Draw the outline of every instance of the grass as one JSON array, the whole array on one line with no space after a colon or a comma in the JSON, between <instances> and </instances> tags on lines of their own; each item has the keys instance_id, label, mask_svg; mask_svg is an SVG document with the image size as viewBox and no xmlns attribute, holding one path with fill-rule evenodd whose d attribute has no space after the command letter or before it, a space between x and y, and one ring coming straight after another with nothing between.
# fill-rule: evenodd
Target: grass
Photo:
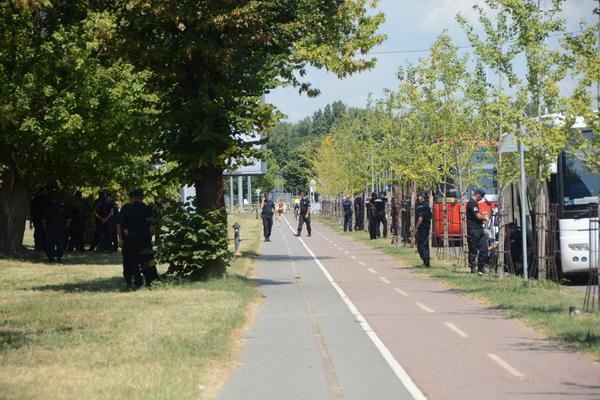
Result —
<instances>
[{"instance_id":1,"label":"grass","mask_svg":"<svg viewBox=\"0 0 600 400\"><path fill-rule=\"evenodd\" d=\"M65 257L63 265L45 264L42 259L20 260L0 259L0 399L62 398L66 399L170 399L215 398L237 356L239 348L239 332L248 321L252 308L258 301L258 292L252 282L253 256L260 246L260 224L252 215L235 215L230 222L239 221L241 226L243 257L235 260L226 279L200 283L174 284L162 283L150 290L142 289L135 292L125 292L120 256L90 253Z\"/></svg>"},{"instance_id":2,"label":"grass","mask_svg":"<svg viewBox=\"0 0 600 400\"><path fill-rule=\"evenodd\" d=\"M343 232L340 225L319 216L320 221L342 234L398 259L403 266L414 269L417 273L428 275L444 283L458 293L482 300L491 307L502 310L508 317L520 319L548 338L558 341L575 350L591 354L596 360L600 362L600 312L592 313L583 313L578 316L569 315L569 306L580 308L583 304L585 292L565 287L558 287L553 283L546 281L524 283L522 279L514 276L498 277L493 273L479 278L469 273L466 268L459 268L451 261L436 260L435 249L432 249L432 268L418 268L422 263L415 248L392 245L389 240L380 239L375 241L369 240L368 232Z\"/></svg>"}]
</instances>

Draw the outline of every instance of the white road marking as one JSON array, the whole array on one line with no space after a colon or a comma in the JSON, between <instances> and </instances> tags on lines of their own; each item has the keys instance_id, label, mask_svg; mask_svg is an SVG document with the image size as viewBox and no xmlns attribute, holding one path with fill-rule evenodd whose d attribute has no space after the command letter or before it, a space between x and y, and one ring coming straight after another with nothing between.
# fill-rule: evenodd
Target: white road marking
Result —
<instances>
[{"instance_id":1,"label":"white road marking","mask_svg":"<svg viewBox=\"0 0 600 400\"><path fill-rule=\"evenodd\" d=\"M375 270L371 268L368 268L368 271L374 274L375 274L379 273Z\"/></svg>"},{"instance_id":2,"label":"white road marking","mask_svg":"<svg viewBox=\"0 0 600 400\"><path fill-rule=\"evenodd\" d=\"M520 379L525 379L526 377L525 375L518 370L513 367L497 355L496 354L488 353L487 356L512 375Z\"/></svg>"},{"instance_id":3,"label":"white road marking","mask_svg":"<svg viewBox=\"0 0 600 400\"><path fill-rule=\"evenodd\" d=\"M383 282L387 284L388 284L392 283L384 277L379 277L379 279Z\"/></svg>"},{"instance_id":4,"label":"white road marking","mask_svg":"<svg viewBox=\"0 0 600 400\"><path fill-rule=\"evenodd\" d=\"M349 251L344 251L345 254L349 254Z\"/></svg>"},{"instance_id":5,"label":"white road marking","mask_svg":"<svg viewBox=\"0 0 600 400\"><path fill-rule=\"evenodd\" d=\"M364 262L360 261L358 263L363 266L367 266L366 265Z\"/></svg>"},{"instance_id":6,"label":"white road marking","mask_svg":"<svg viewBox=\"0 0 600 400\"><path fill-rule=\"evenodd\" d=\"M344 250L344 248L340 246L337 247L341 250Z\"/></svg>"},{"instance_id":7,"label":"white road marking","mask_svg":"<svg viewBox=\"0 0 600 400\"><path fill-rule=\"evenodd\" d=\"M394 290L400 294L405 297L406 297L410 296L404 291L398 288L394 288Z\"/></svg>"},{"instance_id":8,"label":"white road marking","mask_svg":"<svg viewBox=\"0 0 600 400\"><path fill-rule=\"evenodd\" d=\"M350 257L353 259L356 259L356 257L351 255Z\"/></svg>"},{"instance_id":9,"label":"white road marking","mask_svg":"<svg viewBox=\"0 0 600 400\"><path fill-rule=\"evenodd\" d=\"M416 305L425 311L429 313L434 313L434 310L428 307L422 303L418 302L416 302Z\"/></svg>"},{"instance_id":10,"label":"white road marking","mask_svg":"<svg viewBox=\"0 0 600 400\"><path fill-rule=\"evenodd\" d=\"M414 400L427 400L426 396L422 392L384 344L363 316L345 293L341 287L336 283L331 275L321 262L307 245L302 238L298 238L306 250L313 259L332 286L336 291L351 313L359 323L361 327L367 335L398 378L409 392L412 396ZM284 217L292 232L295 232L289 223L289 221Z\"/></svg>"},{"instance_id":11,"label":"white road marking","mask_svg":"<svg viewBox=\"0 0 600 400\"><path fill-rule=\"evenodd\" d=\"M459 328L455 325L449 322L444 322L444 326L445 325L454 332L458 335L464 338L468 338L469 336L468 334Z\"/></svg>"}]
</instances>

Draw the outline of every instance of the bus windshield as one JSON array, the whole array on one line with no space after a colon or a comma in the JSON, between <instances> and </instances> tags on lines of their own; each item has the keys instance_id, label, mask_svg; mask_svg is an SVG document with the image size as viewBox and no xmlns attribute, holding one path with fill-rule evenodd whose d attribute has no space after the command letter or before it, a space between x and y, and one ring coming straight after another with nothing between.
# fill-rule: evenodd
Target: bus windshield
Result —
<instances>
[{"instance_id":1,"label":"bus windshield","mask_svg":"<svg viewBox=\"0 0 600 400\"><path fill-rule=\"evenodd\" d=\"M568 207L586 205L598 203L598 196L600 193L600 173L595 173L589 170L586 165L582 160L569 156L564 153L561 155L562 169L562 180L563 206Z\"/></svg>"}]
</instances>

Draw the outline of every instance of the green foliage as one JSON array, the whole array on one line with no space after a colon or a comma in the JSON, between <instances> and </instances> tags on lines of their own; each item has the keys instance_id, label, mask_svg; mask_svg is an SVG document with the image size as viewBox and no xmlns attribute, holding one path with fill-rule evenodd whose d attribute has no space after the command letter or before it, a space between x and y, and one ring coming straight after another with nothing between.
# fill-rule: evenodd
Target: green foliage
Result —
<instances>
[{"instance_id":1,"label":"green foliage","mask_svg":"<svg viewBox=\"0 0 600 400\"><path fill-rule=\"evenodd\" d=\"M197 280L205 278L208 274L207 270L212 263L223 263L228 265L232 259L232 255L228 248L227 225L223 218L223 210L218 210L199 212L189 203L182 205L176 202L171 202L165 206L159 220L161 238L157 249L156 258L159 263L169 263L168 275Z\"/></svg>"},{"instance_id":2,"label":"green foliage","mask_svg":"<svg viewBox=\"0 0 600 400\"><path fill-rule=\"evenodd\" d=\"M116 17L108 12L91 12L82 5L57 3L51 7L43 5L25 9L7 2L0 4L0 24L5 27L0 36L0 110L0 146L6 152L3 161L34 189L46 185L51 185L67 190L88 186L104 186L113 182L112 169L126 165L130 157L150 153L153 131L152 127L158 115L158 98L148 87L147 83L151 75L148 71L136 71L132 65L110 54L109 49L116 26Z\"/></svg>"},{"instance_id":3,"label":"green foliage","mask_svg":"<svg viewBox=\"0 0 600 400\"><path fill-rule=\"evenodd\" d=\"M123 52L140 67L153 70L155 87L164 95L164 116L161 127L160 146L164 158L177 163L174 171L184 183L202 180L204 168L223 168L227 159L241 157L252 153L251 147L241 139L240 134L265 133L280 116L272 105L259 101L269 90L284 84L290 84L311 95L317 94L318 90L302 80L308 65L327 69L342 77L373 67L375 60L365 55L372 47L382 42L385 37L375 32L383 20L382 14L370 15L367 10L377 2L362 0L344 0L328 2L305 0L291 2L286 0L260 1L222 1L162 0L158 6L152 1L137 0L126 2L122 11L124 22L118 26Z\"/></svg>"},{"instance_id":4,"label":"green foliage","mask_svg":"<svg viewBox=\"0 0 600 400\"><path fill-rule=\"evenodd\" d=\"M348 113L356 113L357 110L348 109L341 101L337 101L317 111L310 117L305 118L295 123L281 122L273 127L268 136L268 146L276 162L275 164L269 164L269 171L274 170L273 175L281 175L285 182L285 188L290 191L298 192L307 189L310 178L316 176L313 161L316 151L316 147L323 136L330 132L337 124L344 120Z\"/></svg>"}]
</instances>

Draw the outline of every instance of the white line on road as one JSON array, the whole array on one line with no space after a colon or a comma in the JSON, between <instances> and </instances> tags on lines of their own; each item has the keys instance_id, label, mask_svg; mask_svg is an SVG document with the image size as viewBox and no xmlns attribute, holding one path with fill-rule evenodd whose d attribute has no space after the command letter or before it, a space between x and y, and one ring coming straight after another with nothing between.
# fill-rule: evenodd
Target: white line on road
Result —
<instances>
[{"instance_id":1,"label":"white line on road","mask_svg":"<svg viewBox=\"0 0 600 400\"><path fill-rule=\"evenodd\" d=\"M404 291L398 288L394 288L394 290L400 294L405 297L406 297L410 296Z\"/></svg>"},{"instance_id":2,"label":"white line on road","mask_svg":"<svg viewBox=\"0 0 600 400\"><path fill-rule=\"evenodd\" d=\"M375 270L371 268L368 268L368 271L374 274L375 274L379 273Z\"/></svg>"},{"instance_id":3,"label":"white line on road","mask_svg":"<svg viewBox=\"0 0 600 400\"><path fill-rule=\"evenodd\" d=\"M349 251L344 251L345 254L349 254Z\"/></svg>"},{"instance_id":4,"label":"white line on road","mask_svg":"<svg viewBox=\"0 0 600 400\"><path fill-rule=\"evenodd\" d=\"M353 259L356 259L356 257L351 255L350 257Z\"/></svg>"},{"instance_id":5,"label":"white line on road","mask_svg":"<svg viewBox=\"0 0 600 400\"><path fill-rule=\"evenodd\" d=\"M344 250L344 248L340 246L337 247L341 250Z\"/></svg>"},{"instance_id":6,"label":"white line on road","mask_svg":"<svg viewBox=\"0 0 600 400\"><path fill-rule=\"evenodd\" d=\"M360 261L358 263L363 266L367 266L366 265L364 262Z\"/></svg>"},{"instance_id":7,"label":"white line on road","mask_svg":"<svg viewBox=\"0 0 600 400\"><path fill-rule=\"evenodd\" d=\"M383 282L387 284L388 284L392 283L384 277L379 277L379 279Z\"/></svg>"},{"instance_id":8,"label":"white line on road","mask_svg":"<svg viewBox=\"0 0 600 400\"><path fill-rule=\"evenodd\" d=\"M336 291L349 310L359 323L364 331L373 343L382 356L399 379L412 396L414 400L427 400L426 397L399 363L378 336L364 317L358 310L340 286L336 283L331 275L321 262L307 245L302 238L298 238L306 250L313 259L332 286ZM290 229L294 232L288 220L284 217Z\"/></svg>"},{"instance_id":9,"label":"white line on road","mask_svg":"<svg viewBox=\"0 0 600 400\"><path fill-rule=\"evenodd\" d=\"M422 303L418 302L416 302L416 305L425 311L429 313L434 313L434 310L433 310Z\"/></svg>"},{"instance_id":10,"label":"white line on road","mask_svg":"<svg viewBox=\"0 0 600 400\"><path fill-rule=\"evenodd\" d=\"M466 338L470 336L465 332L459 328L455 325L449 322L444 322L444 326L445 325L454 332L458 335L464 338Z\"/></svg>"},{"instance_id":11,"label":"white line on road","mask_svg":"<svg viewBox=\"0 0 600 400\"><path fill-rule=\"evenodd\" d=\"M497 355L496 354L488 353L487 356L495 362L501 367L507 371L512 375L520 379L525 379L526 377L525 375L518 370L513 367Z\"/></svg>"}]
</instances>

